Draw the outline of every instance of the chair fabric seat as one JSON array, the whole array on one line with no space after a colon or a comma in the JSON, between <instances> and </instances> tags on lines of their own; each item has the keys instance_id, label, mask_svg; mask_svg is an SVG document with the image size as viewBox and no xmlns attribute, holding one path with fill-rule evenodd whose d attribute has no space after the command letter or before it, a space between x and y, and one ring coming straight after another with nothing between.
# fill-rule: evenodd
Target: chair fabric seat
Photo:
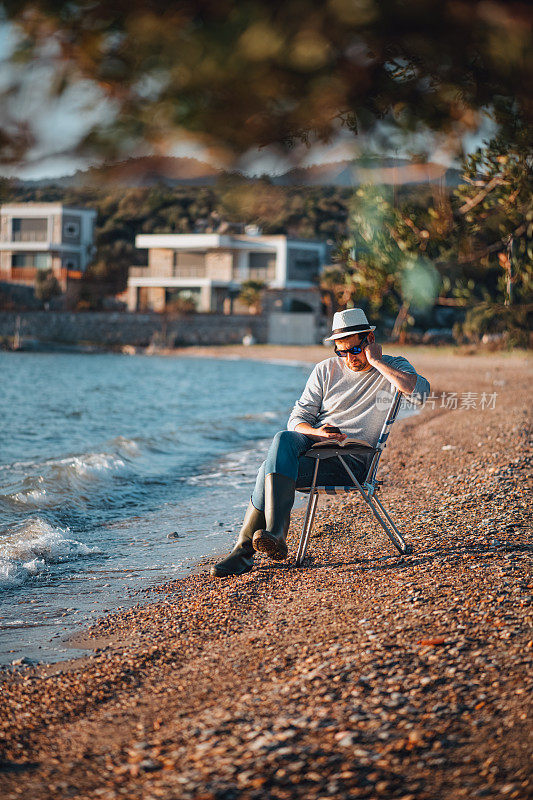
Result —
<instances>
[{"instance_id":1,"label":"chair fabric seat","mask_svg":"<svg viewBox=\"0 0 533 800\"><path fill-rule=\"evenodd\" d=\"M345 486L344 485L330 486L325 485L323 486L316 486L315 491L320 494L327 494L332 495L359 491L354 484ZM299 488L296 490L303 493L307 493L311 490L311 486L306 488Z\"/></svg>"},{"instance_id":2,"label":"chair fabric seat","mask_svg":"<svg viewBox=\"0 0 533 800\"><path fill-rule=\"evenodd\" d=\"M311 448L304 453L306 457L322 459L329 459L339 455L343 456L350 455L368 458L374 455L377 449L370 446L356 445L350 445L343 447L338 447L328 445L320 447L316 446Z\"/></svg>"},{"instance_id":3,"label":"chair fabric seat","mask_svg":"<svg viewBox=\"0 0 533 800\"><path fill-rule=\"evenodd\" d=\"M317 482L318 486L335 486L340 487L346 485L353 487L353 482L338 458L319 459L307 457L307 451L299 460L299 470L296 485L296 491L310 491L316 465L319 464ZM344 459L359 481L363 481L368 471L368 460L359 455L344 453Z\"/></svg>"}]
</instances>

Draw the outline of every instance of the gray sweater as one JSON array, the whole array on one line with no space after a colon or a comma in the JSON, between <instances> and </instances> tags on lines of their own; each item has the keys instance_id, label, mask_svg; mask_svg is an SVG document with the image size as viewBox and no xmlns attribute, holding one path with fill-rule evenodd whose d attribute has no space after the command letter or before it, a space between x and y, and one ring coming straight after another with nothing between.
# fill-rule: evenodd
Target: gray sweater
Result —
<instances>
[{"instance_id":1,"label":"gray sweater","mask_svg":"<svg viewBox=\"0 0 533 800\"><path fill-rule=\"evenodd\" d=\"M325 424L335 425L349 437L364 440L374 447L377 442L396 389L376 368L363 372L355 372L349 369L342 358L334 356L317 364L311 373L301 397L296 403L289 418L287 426L288 430L294 430L298 424L305 422L315 427ZM413 366L404 358L383 355L383 361L391 366L404 372L417 375L416 384L412 395L404 395L413 405L422 405L425 396L430 392L429 382L417 373Z\"/></svg>"}]
</instances>

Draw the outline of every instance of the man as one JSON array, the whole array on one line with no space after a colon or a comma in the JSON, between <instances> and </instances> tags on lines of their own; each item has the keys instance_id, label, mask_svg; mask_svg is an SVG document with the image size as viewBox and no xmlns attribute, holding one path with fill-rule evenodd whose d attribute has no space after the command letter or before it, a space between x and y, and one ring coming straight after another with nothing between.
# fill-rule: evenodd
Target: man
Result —
<instances>
[{"instance_id":1,"label":"man","mask_svg":"<svg viewBox=\"0 0 533 800\"><path fill-rule=\"evenodd\" d=\"M287 557L286 539L296 487L310 487L315 460L304 455L314 442L331 439L341 441L348 437L361 439L375 447L388 410L380 401L384 391L397 389L414 404L421 404L430 390L429 384L405 358L384 355L374 336L375 326L370 326L363 309L348 309L334 315L332 335L328 338L335 343L335 355L316 365L300 398L293 408L286 430L276 434L257 476L256 483L237 542L231 554L212 568L211 575L218 577L244 574L252 569L255 551L263 552L276 561ZM346 482L346 474L335 459L320 462L319 483L330 485ZM362 456L345 456L358 480L364 478L369 465Z\"/></svg>"}]
</instances>

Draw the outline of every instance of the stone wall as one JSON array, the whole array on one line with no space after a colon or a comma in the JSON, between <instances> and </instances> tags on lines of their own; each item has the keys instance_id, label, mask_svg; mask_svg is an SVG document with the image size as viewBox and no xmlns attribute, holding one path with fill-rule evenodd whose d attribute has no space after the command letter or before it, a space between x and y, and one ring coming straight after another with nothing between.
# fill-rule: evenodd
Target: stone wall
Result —
<instances>
[{"instance_id":1,"label":"stone wall","mask_svg":"<svg viewBox=\"0 0 533 800\"><path fill-rule=\"evenodd\" d=\"M147 346L153 341L162 346L205 345L240 343L245 335L251 335L259 342L267 342L267 320L264 316L203 314L174 317L169 315L108 312L81 312L77 313L48 311L19 312L0 312L0 339L14 337L18 317L20 321L20 336L22 340L27 339L68 344L87 343L104 346L118 346L122 345Z\"/></svg>"},{"instance_id":2,"label":"stone wall","mask_svg":"<svg viewBox=\"0 0 533 800\"><path fill-rule=\"evenodd\" d=\"M174 251L170 249L156 248L148 250L148 267L146 270L145 277L155 277L159 278L164 277L171 277L173 273L173 267Z\"/></svg>"}]
</instances>

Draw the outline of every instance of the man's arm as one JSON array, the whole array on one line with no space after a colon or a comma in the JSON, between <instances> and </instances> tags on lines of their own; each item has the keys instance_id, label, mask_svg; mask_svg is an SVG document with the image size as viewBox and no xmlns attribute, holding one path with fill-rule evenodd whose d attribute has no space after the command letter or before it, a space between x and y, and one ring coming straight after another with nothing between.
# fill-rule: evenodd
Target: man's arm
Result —
<instances>
[{"instance_id":1,"label":"man's arm","mask_svg":"<svg viewBox=\"0 0 533 800\"><path fill-rule=\"evenodd\" d=\"M301 396L294 406L289 418L287 425L288 430L295 430L300 423L305 423L311 426L315 423L321 407L322 401L322 382L318 372L319 365L316 365L310 375Z\"/></svg>"},{"instance_id":2,"label":"man's arm","mask_svg":"<svg viewBox=\"0 0 533 800\"><path fill-rule=\"evenodd\" d=\"M402 393L410 403L416 406L422 406L426 398L430 393L430 385L426 378L416 372L415 368L404 357L395 357L396 367L387 362L388 357L383 357L381 347L372 342L372 352L368 353L368 348L366 348L367 361L374 367Z\"/></svg>"},{"instance_id":3,"label":"man's arm","mask_svg":"<svg viewBox=\"0 0 533 800\"><path fill-rule=\"evenodd\" d=\"M294 430L300 433L302 433L318 441L324 439L333 439L341 442L348 438L336 426L328 425L324 425L318 428L314 427L308 423L304 422L297 424Z\"/></svg>"},{"instance_id":4,"label":"man's arm","mask_svg":"<svg viewBox=\"0 0 533 800\"><path fill-rule=\"evenodd\" d=\"M375 368L395 386L398 390L404 394L410 395L414 391L417 380L417 375L415 374L404 372L386 363L382 359L382 347L373 341L365 349L365 354L370 365Z\"/></svg>"},{"instance_id":5,"label":"man's arm","mask_svg":"<svg viewBox=\"0 0 533 800\"><path fill-rule=\"evenodd\" d=\"M313 370L307 382L304 390L300 398L296 403L289 418L287 426L288 430L296 431L312 437L316 440L327 438L337 439L341 441L347 437L339 429L332 426L325 425L318 428L314 427L322 405L323 387L323 381L319 364Z\"/></svg>"}]
</instances>

